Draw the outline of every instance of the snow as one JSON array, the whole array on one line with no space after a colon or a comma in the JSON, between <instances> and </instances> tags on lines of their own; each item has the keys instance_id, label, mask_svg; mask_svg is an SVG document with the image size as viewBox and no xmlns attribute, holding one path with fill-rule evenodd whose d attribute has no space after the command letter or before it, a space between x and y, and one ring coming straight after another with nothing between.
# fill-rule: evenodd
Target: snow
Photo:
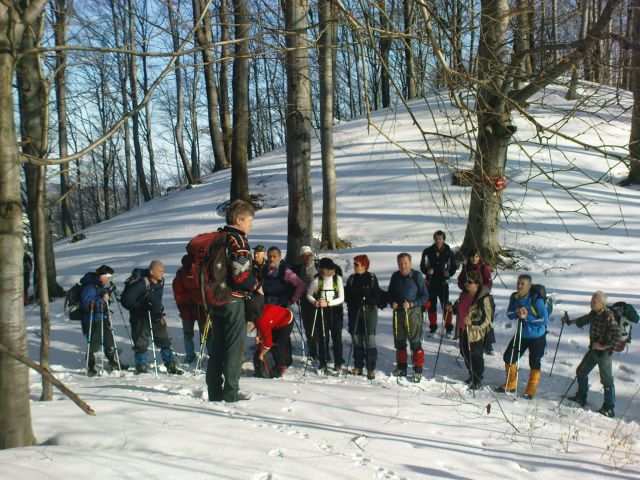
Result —
<instances>
[{"instance_id":1,"label":"snow","mask_svg":"<svg viewBox=\"0 0 640 480\"><path fill-rule=\"evenodd\" d=\"M568 388L588 343L588 331L571 326L564 329L552 378L549 373L560 329L560 316L565 309L573 317L587 312L590 293L601 288L610 294L610 302L624 300L640 307L640 192L595 179L620 179L625 168L614 159L576 144L568 138L601 145L608 152L621 152L629 138L631 96L621 92L619 106L611 90L600 88L597 101L566 102L561 87L553 87L527 111L539 122L557 127L563 136L536 137L533 126L517 117L519 146L510 146L501 243L515 252L522 269L497 271L493 292L497 304L495 356L485 356L487 385L494 386L505 380L502 353L516 328L505 316L508 297L524 267L556 297L539 393L533 401L495 394L489 388L473 393L461 382L466 378L455 342L444 339L435 378L433 372L439 337L424 341L426 365L423 381L418 385L386 375L395 366L390 309L381 310L377 335L379 353L378 376L372 383L361 377L319 375L310 368L305 375L296 334L294 366L279 380L254 379L250 361L246 362L240 389L251 394L250 400L233 404L208 402L204 375L188 367L184 377L141 375L125 372L87 378L84 374L85 345L78 322L65 320L61 301L54 302L51 353L54 373L94 408L98 416L88 417L56 390L53 402L39 402L40 377L31 371L32 418L38 446L0 451L0 478L41 479L96 478L241 478L264 479L301 478L640 478L638 380L640 349L634 340L627 352L613 356L617 393L616 419L597 415L603 396L597 372L592 372L588 408L575 408L566 401L558 408L559 398ZM445 229L449 245L459 247L464 235L469 189L451 186L447 166L470 167L468 155L456 142L427 134L429 150L403 106L376 113L370 126L365 118L341 124L335 131L340 236L353 244L350 250L328 253L350 275L353 255L367 253L384 289L395 268L395 255L403 250L413 254L415 267L434 230ZM74 244L64 241L56 246L59 281L68 288L84 273L105 262L115 268L119 287L132 269L160 257L167 271L164 301L175 350L183 352L181 325L169 286L189 238L224 224L215 207L227 199L230 172L219 172L194 189L174 192L85 231L88 239ZM286 247L287 192L284 148L250 162L251 192L267 196L267 207L257 213L249 242ZM424 131L459 134L464 122L447 120L450 104L436 96L410 104ZM316 231L321 223L321 173L319 144L314 144L312 168ZM38 307L27 306L30 355L38 358ZM122 318L116 309L114 323L123 361L132 362L132 354ZM519 391L523 391L529 369L526 354L521 363ZM563 113L578 108L575 117L563 122ZM344 331L345 357L352 342ZM247 361L253 338L247 337ZM452 300L459 290L451 283Z\"/></svg>"}]
</instances>

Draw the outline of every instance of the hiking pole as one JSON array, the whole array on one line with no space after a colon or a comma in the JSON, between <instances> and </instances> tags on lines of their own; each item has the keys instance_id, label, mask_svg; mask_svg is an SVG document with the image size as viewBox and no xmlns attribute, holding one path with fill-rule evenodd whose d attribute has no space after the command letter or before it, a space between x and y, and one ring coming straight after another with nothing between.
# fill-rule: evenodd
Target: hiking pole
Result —
<instances>
[{"instance_id":1,"label":"hiking pole","mask_svg":"<svg viewBox=\"0 0 640 480\"><path fill-rule=\"evenodd\" d=\"M354 332L352 338L352 340L348 357L346 366L345 377L348 375L350 362L351 358L354 348L354 343L356 338L358 334L358 329L360 313L360 309L358 309L357 312L356 316L356 320L354 328Z\"/></svg>"},{"instance_id":2,"label":"hiking pole","mask_svg":"<svg viewBox=\"0 0 640 480\"><path fill-rule=\"evenodd\" d=\"M369 344L368 339L369 339L367 323L367 317L365 313L365 307L363 304L362 308L364 333L364 341L365 359L365 363L367 370L368 375L369 371L370 364L369 359Z\"/></svg>"},{"instance_id":3,"label":"hiking pole","mask_svg":"<svg viewBox=\"0 0 640 480\"><path fill-rule=\"evenodd\" d=\"M556 359L561 338L563 330L565 323L565 319L568 319L568 314L565 310L563 318L561 320L561 328L559 336L552 363L549 376L551 377Z\"/></svg>"},{"instance_id":4,"label":"hiking pole","mask_svg":"<svg viewBox=\"0 0 640 480\"><path fill-rule=\"evenodd\" d=\"M104 302L102 306L101 325L101 375L104 371L105 350L104 337L104 319L105 315L104 308Z\"/></svg>"},{"instance_id":5,"label":"hiking pole","mask_svg":"<svg viewBox=\"0 0 640 480\"><path fill-rule=\"evenodd\" d=\"M518 344L518 357L516 361L516 383L514 393L514 400L516 400L517 396L518 385L519 371L519 364L521 356L522 331L522 324L524 323L524 319L523 321L519 321L520 325L519 339Z\"/></svg>"},{"instance_id":6,"label":"hiking pole","mask_svg":"<svg viewBox=\"0 0 640 480\"><path fill-rule=\"evenodd\" d=\"M324 307L320 307L320 316L322 332L323 339L322 344L324 353L325 365L325 370L327 370L328 358L328 354L329 340L326 334L326 329L324 319Z\"/></svg>"},{"instance_id":7,"label":"hiking pole","mask_svg":"<svg viewBox=\"0 0 640 480\"><path fill-rule=\"evenodd\" d=\"M566 397L573 386L577 379L577 377L574 377L571 383L568 388L562 396L557 406L558 409Z\"/></svg>"},{"instance_id":8,"label":"hiking pole","mask_svg":"<svg viewBox=\"0 0 640 480\"><path fill-rule=\"evenodd\" d=\"M118 306L119 311L125 330L126 331L131 344L132 348L134 348L134 343L132 339L132 337L127 326L125 318L122 309L120 301L120 293L117 288L116 289L114 284L114 291L116 294L116 302Z\"/></svg>"},{"instance_id":9,"label":"hiking pole","mask_svg":"<svg viewBox=\"0 0 640 480\"><path fill-rule=\"evenodd\" d=\"M298 318L297 323L295 320L295 313L294 316L294 322L295 324L301 339L301 345L303 357L307 358L308 350L303 333L303 321L301 305L301 300L297 302Z\"/></svg>"},{"instance_id":10,"label":"hiking pole","mask_svg":"<svg viewBox=\"0 0 640 480\"><path fill-rule=\"evenodd\" d=\"M195 371L199 371L202 365L202 361L209 331L211 326L211 315L208 310L204 331L201 335L201 339L200 354L196 366Z\"/></svg>"},{"instance_id":11,"label":"hiking pole","mask_svg":"<svg viewBox=\"0 0 640 480\"><path fill-rule=\"evenodd\" d=\"M89 331L87 339L87 347L86 364L86 368L87 376L89 376L89 360L91 353L90 349L91 349L92 330L93 316L94 308L94 304L92 301L91 305L90 314L90 318Z\"/></svg>"},{"instance_id":12,"label":"hiking pole","mask_svg":"<svg viewBox=\"0 0 640 480\"><path fill-rule=\"evenodd\" d=\"M311 340L314 341L315 335L316 322L318 313L318 309L316 307L315 311L312 325L311 336ZM308 367L309 362L311 358L312 357L308 356L305 362L305 366L303 374L303 376L306 376L306 372Z\"/></svg>"},{"instance_id":13,"label":"hiking pole","mask_svg":"<svg viewBox=\"0 0 640 480\"><path fill-rule=\"evenodd\" d=\"M443 338L444 335L441 335L440 338L439 344L435 361L434 366L433 374L432 378L435 378L437 366L442 344Z\"/></svg>"},{"instance_id":14,"label":"hiking pole","mask_svg":"<svg viewBox=\"0 0 640 480\"><path fill-rule=\"evenodd\" d=\"M109 326L112 337L113 344L115 353L114 353L118 367L118 371L122 371L117 344L114 332L114 329L112 325L110 313L110 304L108 300L107 305L107 307Z\"/></svg>"},{"instance_id":15,"label":"hiking pole","mask_svg":"<svg viewBox=\"0 0 640 480\"><path fill-rule=\"evenodd\" d=\"M151 343L151 347L153 352L154 362L155 374L157 378L158 375L158 367L156 353L155 343L153 331L153 327L150 310L149 312L148 310L149 325L150 329Z\"/></svg>"}]
</instances>

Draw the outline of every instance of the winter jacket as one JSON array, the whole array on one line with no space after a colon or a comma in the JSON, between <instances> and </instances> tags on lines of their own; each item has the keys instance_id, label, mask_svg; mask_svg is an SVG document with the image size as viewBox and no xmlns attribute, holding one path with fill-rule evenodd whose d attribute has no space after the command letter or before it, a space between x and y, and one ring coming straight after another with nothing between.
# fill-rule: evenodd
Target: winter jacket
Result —
<instances>
[{"instance_id":1,"label":"winter jacket","mask_svg":"<svg viewBox=\"0 0 640 480\"><path fill-rule=\"evenodd\" d=\"M444 243L442 251L437 251L435 244L423 250L420 266L420 270L425 276L431 267L434 271L432 275L427 277L428 282L432 285L437 285L446 282L448 278L453 277L458 267L453 253L448 245Z\"/></svg>"},{"instance_id":2,"label":"winter jacket","mask_svg":"<svg viewBox=\"0 0 640 480\"><path fill-rule=\"evenodd\" d=\"M372 273L367 271L361 274L352 274L347 280L345 288L345 298L349 311L356 310L364 306L368 310L377 309L381 295L377 277Z\"/></svg>"},{"instance_id":3,"label":"winter jacket","mask_svg":"<svg viewBox=\"0 0 640 480\"><path fill-rule=\"evenodd\" d=\"M468 261L462 266L462 268L457 280L459 289L463 291L466 289L466 282L468 273L472 271L476 271L480 273L482 279L483 285L490 290L492 288L493 282L492 278L491 271L488 266L481 263L477 264L474 264Z\"/></svg>"},{"instance_id":4,"label":"winter jacket","mask_svg":"<svg viewBox=\"0 0 640 480\"><path fill-rule=\"evenodd\" d=\"M576 325L581 328L587 324L591 325L589 334L590 342L590 349L596 341L606 346L606 349L610 354L616 346L621 342L621 334L619 325L615 318L614 313L609 309L605 307L601 312L596 312L592 310L587 314L575 320Z\"/></svg>"},{"instance_id":5,"label":"winter jacket","mask_svg":"<svg viewBox=\"0 0 640 480\"><path fill-rule=\"evenodd\" d=\"M464 290L460 295L458 299L454 304L454 309L456 313L456 329L465 329L465 319L470 308L473 303L474 299L472 295L468 291Z\"/></svg>"},{"instance_id":6,"label":"winter jacket","mask_svg":"<svg viewBox=\"0 0 640 480\"><path fill-rule=\"evenodd\" d=\"M306 264L302 263L296 265L293 269L296 274L304 283L307 289L317 274L317 268L315 262L311 262L311 265L307 266Z\"/></svg>"},{"instance_id":7,"label":"winter jacket","mask_svg":"<svg viewBox=\"0 0 640 480\"><path fill-rule=\"evenodd\" d=\"M105 287L100 280L96 272L89 272L83 276L80 282L82 284L81 297L81 306L85 313L85 321L91 318L91 311L93 305L93 321L102 321L108 307L104 299L104 295L109 292L110 285Z\"/></svg>"},{"instance_id":8,"label":"winter jacket","mask_svg":"<svg viewBox=\"0 0 640 480\"><path fill-rule=\"evenodd\" d=\"M261 271L262 285L265 298L265 303L285 307L289 305L297 303L304 292L305 288L304 282L294 273L292 269L288 268L282 260L277 268L272 268L267 264L263 265Z\"/></svg>"},{"instance_id":9,"label":"winter jacket","mask_svg":"<svg viewBox=\"0 0 640 480\"><path fill-rule=\"evenodd\" d=\"M131 317L147 316L147 312L151 313L152 317L157 317L163 314L164 311L162 303L164 280L162 279L157 283L153 283L148 276L140 279L137 282L130 286L128 291L122 295L126 295L126 303L131 306Z\"/></svg>"},{"instance_id":10,"label":"winter jacket","mask_svg":"<svg viewBox=\"0 0 640 480\"><path fill-rule=\"evenodd\" d=\"M199 316L197 306L203 304L201 292L196 277L195 266L190 271L181 266L178 270L172 283L174 298L180 314L180 317L184 320L197 320Z\"/></svg>"},{"instance_id":11,"label":"winter jacket","mask_svg":"<svg viewBox=\"0 0 640 480\"><path fill-rule=\"evenodd\" d=\"M293 314L289 309L275 305L265 304L262 316L257 320L256 325L257 331L262 340L263 346L268 349L273 346L272 331L280 329L290 324L293 320Z\"/></svg>"},{"instance_id":12,"label":"winter jacket","mask_svg":"<svg viewBox=\"0 0 640 480\"><path fill-rule=\"evenodd\" d=\"M469 342L475 342L483 340L485 335L492 325L493 312L489 289L483 285L469 308L465 317L465 326L467 331Z\"/></svg>"},{"instance_id":13,"label":"winter jacket","mask_svg":"<svg viewBox=\"0 0 640 480\"><path fill-rule=\"evenodd\" d=\"M326 299L329 307L342 305L344 301L344 289L342 281L342 277L336 274L337 275L326 277L315 277L307 291L307 300L312 303L319 299Z\"/></svg>"},{"instance_id":14,"label":"winter jacket","mask_svg":"<svg viewBox=\"0 0 640 480\"><path fill-rule=\"evenodd\" d=\"M389 304L394 303L401 305L405 300L411 302L414 307L423 307L429 300L429 294L422 276L418 271L411 269L409 275L405 277L398 271L394 272L391 277L388 290L388 294Z\"/></svg>"},{"instance_id":15,"label":"winter jacket","mask_svg":"<svg viewBox=\"0 0 640 480\"><path fill-rule=\"evenodd\" d=\"M532 292L530 291L525 297L519 298L517 291L511 295L507 312L508 318L512 320L518 320L517 309L521 307L527 308L528 314L523 324L522 331L522 338L530 339L539 338L546 334L548 322L548 312L544 301L541 297L537 297L534 306L537 316L533 312L531 303L532 297Z\"/></svg>"},{"instance_id":16,"label":"winter jacket","mask_svg":"<svg viewBox=\"0 0 640 480\"><path fill-rule=\"evenodd\" d=\"M232 288L234 296L244 297L249 292L253 291L258 287L258 283L252 274L252 258L249 244L245 234L241 231L231 226L227 225L223 229L228 235L227 245L228 275L229 286Z\"/></svg>"}]
</instances>

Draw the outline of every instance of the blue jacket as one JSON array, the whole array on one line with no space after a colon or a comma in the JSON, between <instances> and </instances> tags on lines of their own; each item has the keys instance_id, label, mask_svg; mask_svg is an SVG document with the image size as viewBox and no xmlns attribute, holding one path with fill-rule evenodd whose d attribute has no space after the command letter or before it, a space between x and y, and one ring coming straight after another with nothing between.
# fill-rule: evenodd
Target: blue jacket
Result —
<instances>
[{"instance_id":1,"label":"blue jacket","mask_svg":"<svg viewBox=\"0 0 640 480\"><path fill-rule=\"evenodd\" d=\"M541 337L546 334L548 322L548 314L546 306L542 298L538 297L532 310L531 301L531 292L524 297L519 298L517 292L511 295L507 312L508 319L514 320L518 319L516 311L520 307L526 307L528 312L527 318L523 324L522 334L522 338L531 339ZM533 309L535 309L536 315L534 314Z\"/></svg>"},{"instance_id":2,"label":"blue jacket","mask_svg":"<svg viewBox=\"0 0 640 480\"><path fill-rule=\"evenodd\" d=\"M423 306L429 299L429 294L425 284L424 279L421 273L412 269L408 276L404 276L398 271L394 272L391 277L388 290L389 303L393 303L402 304L405 300L413 303L414 307Z\"/></svg>"},{"instance_id":3,"label":"blue jacket","mask_svg":"<svg viewBox=\"0 0 640 480\"><path fill-rule=\"evenodd\" d=\"M85 312L85 320L89 321L91 317L92 304L93 306L93 321L102 321L107 309L107 302L105 302L103 298L106 292L108 294L108 287L104 286L96 272L89 272L83 276L80 282L83 286L81 292L81 306Z\"/></svg>"}]
</instances>

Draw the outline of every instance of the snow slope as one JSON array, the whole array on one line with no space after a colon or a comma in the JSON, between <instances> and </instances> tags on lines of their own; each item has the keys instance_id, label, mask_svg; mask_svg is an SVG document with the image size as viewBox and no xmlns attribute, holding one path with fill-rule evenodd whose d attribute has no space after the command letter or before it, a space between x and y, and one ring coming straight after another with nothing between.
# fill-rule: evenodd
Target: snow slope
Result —
<instances>
[{"instance_id":1,"label":"snow slope","mask_svg":"<svg viewBox=\"0 0 640 480\"><path fill-rule=\"evenodd\" d=\"M640 307L640 192L594 181L622 176L622 166L568 139L598 143L608 151L620 151L628 139L631 97L623 92L618 106L611 91L602 88L596 102L565 102L562 87L550 89L527 110L538 122L558 128L562 136L537 137L530 123L518 118L520 146L510 147L502 245L515 251L520 265L555 294L557 302L550 325L539 395L532 401L495 395L489 388L472 394L461 381L466 377L453 341L443 341L436 377L432 377L439 338L426 339L426 378L417 385L385 375L395 365L390 310L381 311L378 330L379 374L373 383L354 377L322 377L310 369L305 376L299 355L282 380L252 379L250 361L240 387L253 395L249 401L234 404L208 403L204 376L191 370L182 378L114 373L91 379L84 376L84 343L78 323L65 320L60 300L53 305L52 353L55 374L97 410L97 417L88 417L57 391L53 402L39 402L40 377L32 373L32 415L38 446L0 452L0 478L220 478L541 478L640 478L640 411L638 407L640 341L613 359L618 399L616 420L594 413L603 401L597 372L591 373L591 392L586 410L559 403L588 344L588 330L565 327L552 377L549 372L560 329L560 315L564 309L573 317L587 312L590 294L604 288L613 300L626 300ZM458 143L426 133L427 145L403 106L376 113L370 126L365 118L339 125L335 131L340 236L354 244L350 250L328 254L350 275L353 255L366 253L384 288L395 268L395 255L404 250L414 255L414 265L436 229L446 230L448 244L459 247L464 234L470 190L451 186L445 163L468 168L468 155ZM176 351L183 352L181 327L169 286L189 238L224 224L215 207L227 198L230 172L218 172L196 189L174 192L86 231L87 240L74 244L62 242L56 246L59 278L66 287L103 262L116 268L119 286L132 268L159 257L166 265L165 305ZM257 213L250 243L286 247L287 191L284 149L254 160L250 165L251 191L267 196L266 208ZM487 385L494 386L504 380L501 353L516 329L503 313L520 270L495 272L497 356L485 356ZM410 104L423 130L458 134L464 122L458 118L449 121L450 103L436 96ZM321 224L320 150L314 145L312 169L316 227ZM39 321L37 307L28 307L30 354L37 359ZM117 311L114 322L124 361L133 360L125 325ZM526 355L521 364L520 391L529 375ZM577 108L574 118L562 121L563 112ZM458 294L457 285L451 284L452 299ZM344 332L346 356L351 342Z\"/></svg>"}]
</instances>

